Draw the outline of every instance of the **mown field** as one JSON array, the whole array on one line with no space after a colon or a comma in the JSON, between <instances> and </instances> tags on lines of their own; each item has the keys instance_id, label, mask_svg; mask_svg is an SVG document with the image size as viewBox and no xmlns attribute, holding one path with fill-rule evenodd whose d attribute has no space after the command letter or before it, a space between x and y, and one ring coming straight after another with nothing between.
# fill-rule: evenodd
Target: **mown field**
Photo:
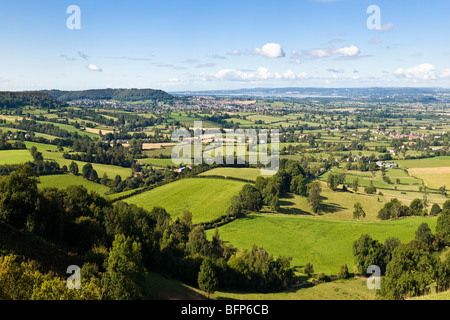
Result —
<instances>
[{"instance_id":1,"label":"mown field","mask_svg":"<svg viewBox=\"0 0 450 320\"><path fill-rule=\"evenodd\" d=\"M328 274L338 274L339 266L346 263L351 271L353 266L352 243L362 235L366 233L383 242L389 237L398 237L403 243L415 238L415 232L420 224L424 222L428 223L434 233L437 217L414 217L390 221L379 222L349 221L302 216L249 214L245 217L223 226L219 228L220 235L223 240L238 248L251 249L252 245L263 246L267 251L275 256L281 255L293 257L292 265L303 268L306 263L313 263L315 272L324 272ZM212 237L214 230L207 230L208 237Z\"/></svg>"},{"instance_id":2,"label":"mown field","mask_svg":"<svg viewBox=\"0 0 450 320\"><path fill-rule=\"evenodd\" d=\"M204 172L199 175L204 176L209 176L213 175L227 177L231 177L244 179L251 180L255 181L258 176L261 176L261 170L256 168L233 168L227 167L229 168L217 168Z\"/></svg>"},{"instance_id":3,"label":"mown field","mask_svg":"<svg viewBox=\"0 0 450 320\"><path fill-rule=\"evenodd\" d=\"M187 210L193 213L193 223L208 222L225 215L227 209L233 196L238 194L245 183L239 181L220 179L196 178L198 179L182 179L126 199L124 201L128 203L132 203L149 210L156 206L162 207L175 219L181 215L183 211Z\"/></svg>"},{"instance_id":4,"label":"mown field","mask_svg":"<svg viewBox=\"0 0 450 320\"><path fill-rule=\"evenodd\" d=\"M80 185L84 186L87 190L96 192L103 196L109 189L109 188L101 184L98 184L84 179L80 176L76 176L68 174L64 174L62 175L56 175L40 176L39 179L41 183L37 186L40 188L51 187L55 187L59 189L64 189L71 185Z\"/></svg>"}]
</instances>

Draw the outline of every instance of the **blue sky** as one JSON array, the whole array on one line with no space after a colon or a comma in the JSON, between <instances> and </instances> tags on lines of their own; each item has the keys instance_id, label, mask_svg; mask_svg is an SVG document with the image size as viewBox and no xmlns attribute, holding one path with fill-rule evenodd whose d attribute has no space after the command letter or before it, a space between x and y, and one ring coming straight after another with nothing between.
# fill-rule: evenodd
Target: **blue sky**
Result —
<instances>
[{"instance_id":1,"label":"blue sky","mask_svg":"<svg viewBox=\"0 0 450 320\"><path fill-rule=\"evenodd\" d=\"M168 91L300 86L312 87L426 86L431 87L450 87L450 1L438 0L277 0L239 0L215 1L191 0L137 1L71 0L5 1L0 2L0 90L15 90L113 88L156 88ZM71 15L66 12L69 5L77 5L80 9L81 30L67 29L66 21ZM366 12L370 4L380 7L380 29L368 29L366 22L371 15Z\"/></svg>"}]
</instances>

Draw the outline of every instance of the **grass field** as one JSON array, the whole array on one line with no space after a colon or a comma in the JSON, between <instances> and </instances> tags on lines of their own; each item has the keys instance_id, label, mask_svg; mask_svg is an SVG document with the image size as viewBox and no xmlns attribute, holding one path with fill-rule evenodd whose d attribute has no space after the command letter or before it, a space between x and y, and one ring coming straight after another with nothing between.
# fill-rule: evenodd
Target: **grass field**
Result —
<instances>
[{"instance_id":1,"label":"grass field","mask_svg":"<svg viewBox=\"0 0 450 320\"><path fill-rule=\"evenodd\" d=\"M322 182L322 193L321 193L323 200L321 211L317 214L312 211L306 197L290 194L280 199L280 213L292 215L313 215L342 220L353 220L354 203L358 202L362 204L367 217L360 219L364 221L376 221L378 212L388 200L382 196L372 195L368 195L361 192L356 194L352 192L335 192L330 189Z\"/></svg>"},{"instance_id":2,"label":"grass field","mask_svg":"<svg viewBox=\"0 0 450 320\"><path fill-rule=\"evenodd\" d=\"M62 175L56 175L42 176L39 178L41 182L38 186L40 188L51 187L55 187L59 189L64 189L71 185L80 185L84 186L87 190L96 192L102 195L109 190L109 188L100 184L95 183L84 179L80 176L76 176L68 174Z\"/></svg>"},{"instance_id":3,"label":"grass field","mask_svg":"<svg viewBox=\"0 0 450 320\"><path fill-rule=\"evenodd\" d=\"M420 168L441 167L450 167L450 156L440 156L438 157L422 159L403 160L399 160L395 161L401 166L403 166L409 168Z\"/></svg>"},{"instance_id":4,"label":"grass field","mask_svg":"<svg viewBox=\"0 0 450 320\"><path fill-rule=\"evenodd\" d=\"M24 163L29 161L33 161L33 157L31 155L29 150L24 149L22 150L4 150L0 151L0 165L9 164L19 164Z\"/></svg>"},{"instance_id":5,"label":"grass field","mask_svg":"<svg viewBox=\"0 0 450 320\"><path fill-rule=\"evenodd\" d=\"M375 300L375 290L368 290L366 281L357 278L353 278L348 280L340 280L316 285L312 287L299 289L295 291L291 290L277 293L268 293L264 294L260 293L247 293L236 291L231 292L219 290L212 295L213 298L217 299L258 300Z\"/></svg>"},{"instance_id":6,"label":"grass field","mask_svg":"<svg viewBox=\"0 0 450 320\"><path fill-rule=\"evenodd\" d=\"M442 186L450 186L450 166L446 167L437 167L417 168L413 168L408 170L410 174L418 178L423 180L428 187L435 189L437 189Z\"/></svg>"},{"instance_id":7,"label":"grass field","mask_svg":"<svg viewBox=\"0 0 450 320\"><path fill-rule=\"evenodd\" d=\"M128 203L133 203L150 211L154 206L164 207L174 220L181 215L183 211L188 210L193 213L193 223L207 222L215 219L225 214L230 202L231 198L239 193L245 183L237 181L221 179L210 179L204 178L200 179L183 179L154 189L129 198L124 200Z\"/></svg>"},{"instance_id":8,"label":"grass field","mask_svg":"<svg viewBox=\"0 0 450 320\"><path fill-rule=\"evenodd\" d=\"M227 167L229 168L216 168L200 174L202 176L209 176L214 175L226 177L231 177L244 179L251 180L255 181L258 176L261 176L261 170L256 168L231 168Z\"/></svg>"},{"instance_id":9,"label":"grass field","mask_svg":"<svg viewBox=\"0 0 450 320\"><path fill-rule=\"evenodd\" d=\"M219 228L221 238L235 247L251 249L252 245L263 246L267 251L275 256L281 255L294 257L291 264L302 268L308 262L313 263L315 272L324 272L328 274L338 274L339 266L346 263L351 271L354 264L352 252L352 243L363 234L367 233L373 238L384 242L387 237L398 237L403 243L415 238L415 232L420 224L424 222L428 223L434 234L437 217L425 218L418 217L382 222L345 221L315 217L279 215L264 215L251 214ZM207 230L207 234L210 239L215 230Z\"/></svg>"}]
</instances>

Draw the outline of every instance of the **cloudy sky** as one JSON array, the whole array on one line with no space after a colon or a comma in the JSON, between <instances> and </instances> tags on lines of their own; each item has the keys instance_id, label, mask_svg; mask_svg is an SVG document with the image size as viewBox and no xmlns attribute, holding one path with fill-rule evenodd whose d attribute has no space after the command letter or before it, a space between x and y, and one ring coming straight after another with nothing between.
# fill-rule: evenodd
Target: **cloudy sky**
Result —
<instances>
[{"instance_id":1,"label":"cloudy sky","mask_svg":"<svg viewBox=\"0 0 450 320\"><path fill-rule=\"evenodd\" d=\"M450 1L438 0L236 0L166 0L162 1L144 0L113 1L97 0L14 0L0 1L0 90L15 90L111 88L156 88L168 91L300 86L313 87L423 86L432 87L450 87ZM372 5L379 6L379 15L368 7ZM77 5L81 12L73 11L71 5Z\"/></svg>"}]
</instances>

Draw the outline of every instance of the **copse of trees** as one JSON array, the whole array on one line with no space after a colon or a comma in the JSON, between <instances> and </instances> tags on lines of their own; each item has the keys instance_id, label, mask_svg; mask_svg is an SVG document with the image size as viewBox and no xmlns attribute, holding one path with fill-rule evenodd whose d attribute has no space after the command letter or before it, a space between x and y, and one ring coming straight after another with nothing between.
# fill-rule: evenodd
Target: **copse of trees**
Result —
<instances>
[{"instance_id":1,"label":"copse of trees","mask_svg":"<svg viewBox=\"0 0 450 320\"><path fill-rule=\"evenodd\" d=\"M402 244L397 238L387 238L384 244L371 238L368 234L361 235L359 239L354 242L353 247L353 252L355 263L360 274L365 274L368 267L374 265L380 267L383 277L382 276L381 290L377 290L377 296L382 299L402 299L430 293L431 287L434 286L437 292L445 291L450 288L450 255L442 255L442 259L435 252L444 247L445 243L440 233L432 234L428 224L424 223L417 228L415 239L406 244Z\"/></svg>"},{"instance_id":2,"label":"copse of trees","mask_svg":"<svg viewBox=\"0 0 450 320\"><path fill-rule=\"evenodd\" d=\"M217 285L223 288L230 288L263 291L279 290L293 281L293 271L290 265L290 258L283 257L275 258L262 249L254 247L251 251L237 250L221 241L217 229L211 241L207 240L204 229L200 226L193 226L191 212L185 212L174 222L164 208L155 207L149 212L134 205L121 202L112 203L94 192L88 192L83 186L71 186L64 190L49 188L41 190L37 189L38 177L28 166L18 166L17 170L5 177L0 177L0 223L4 223L40 236L52 243L59 244L86 257L83 269L89 276L89 284L92 296L103 299L138 299L145 298L147 294L145 290L146 267L163 272L193 285L198 285L200 269L203 261L209 259L217 276ZM51 290L65 294L58 278L51 277L47 282L36 283L36 288L27 288L32 292L36 291L36 298L55 297ZM242 200L248 198L244 195L260 192L252 186L244 189Z\"/></svg>"}]
</instances>

